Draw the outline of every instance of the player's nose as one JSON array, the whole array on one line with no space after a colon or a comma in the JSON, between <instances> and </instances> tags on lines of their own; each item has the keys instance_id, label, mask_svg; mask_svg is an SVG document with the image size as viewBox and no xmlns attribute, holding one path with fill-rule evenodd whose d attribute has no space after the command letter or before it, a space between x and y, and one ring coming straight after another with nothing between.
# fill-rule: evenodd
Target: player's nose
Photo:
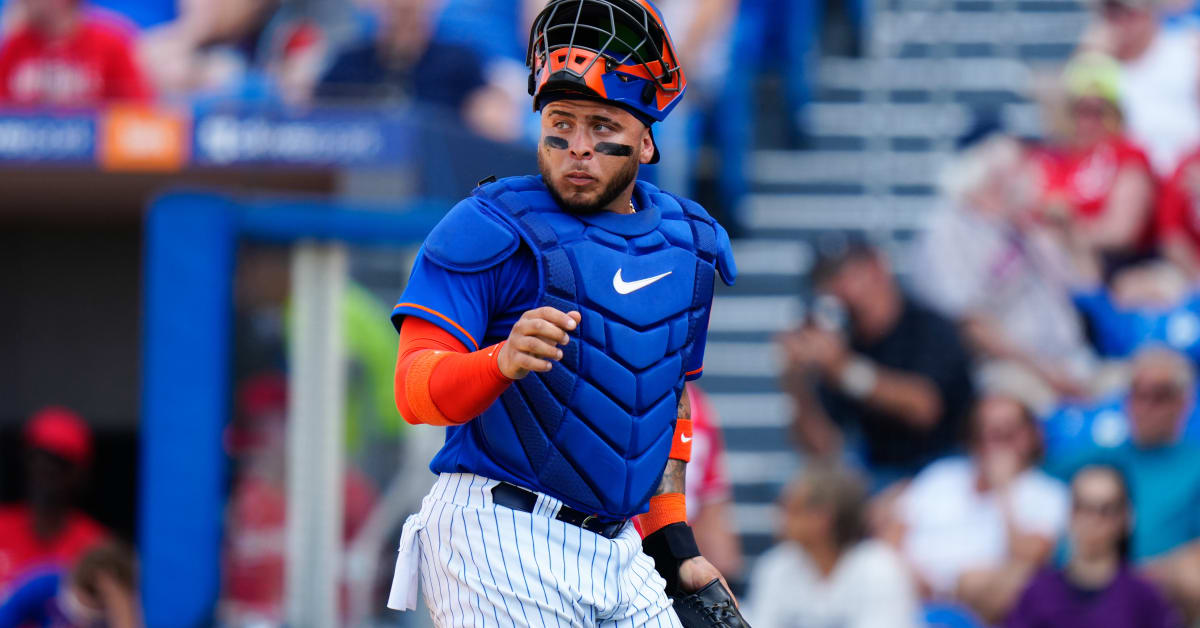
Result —
<instances>
[{"instance_id":1,"label":"player's nose","mask_svg":"<svg viewBox=\"0 0 1200 628\"><path fill-rule=\"evenodd\" d=\"M586 159L592 157L593 147L593 143L583 134L578 132L568 139L569 144L568 147L569 153L573 158L580 159Z\"/></svg>"}]
</instances>

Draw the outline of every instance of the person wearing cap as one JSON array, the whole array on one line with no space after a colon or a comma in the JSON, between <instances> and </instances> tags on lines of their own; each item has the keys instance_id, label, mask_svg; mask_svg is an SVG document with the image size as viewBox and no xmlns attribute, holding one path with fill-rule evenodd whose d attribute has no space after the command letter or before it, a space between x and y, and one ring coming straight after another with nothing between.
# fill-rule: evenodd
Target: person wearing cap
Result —
<instances>
[{"instance_id":1,"label":"person wearing cap","mask_svg":"<svg viewBox=\"0 0 1200 628\"><path fill-rule=\"evenodd\" d=\"M781 335L778 340L784 358L783 387L794 400L793 430L806 453L828 459L843 455L844 433L860 433L862 462L871 473L875 490L912 475L928 463L954 450L965 414L972 400L971 360L953 323L911 299L900 290L884 254L857 236L823 242L812 275L819 297L811 315L799 329Z\"/></svg>"},{"instance_id":2,"label":"person wearing cap","mask_svg":"<svg viewBox=\"0 0 1200 628\"><path fill-rule=\"evenodd\" d=\"M1113 83L1116 102L1122 112L1129 137L1145 149L1156 177L1167 178L1184 155L1200 144L1200 53L1200 33L1193 27L1163 25L1162 19L1171 2L1164 0L1095 0L1092 4L1098 15L1093 28L1085 36L1080 48L1082 53L1097 52L1113 57L1117 65Z\"/></svg>"},{"instance_id":3,"label":"person wearing cap","mask_svg":"<svg viewBox=\"0 0 1200 628\"><path fill-rule=\"evenodd\" d=\"M418 578L436 625L680 626L682 614L714 614L736 628L737 609L720 573L701 554L687 519L685 484L693 437L687 382L700 377L716 277L731 285L737 275L728 232L698 204L637 179L640 167L661 158L652 130L679 103L688 84L661 13L649 0L551 0L533 22L528 46L529 92L540 115L539 175L482 180L471 196L455 206L428 235L391 319L401 335L395 375L396 404L408 423L445 427L446 441L429 466L439 477L418 513L406 520L388 607L415 609Z\"/></svg>"},{"instance_id":4,"label":"person wearing cap","mask_svg":"<svg viewBox=\"0 0 1200 628\"><path fill-rule=\"evenodd\" d=\"M0 507L0 590L28 567L49 563L69 568L79 556L108 537L106 530L75 506L76 493L90 464L93 449L91 432L84 420L75 412L61 407L49 407L34 414L24 428L24 440L26 451L27 503Z\"/></svg>"},{"instance_id":5,"label":"person wearing cap","mask_svg":"<svg viewBox=\"0 0 1200 628\"><path fill-rule=\"evenodd\" d=\"M1067 100L1064 142L1043 159L1045 188L1041 219L1058 230L1067 249L1079 253L1095 253L1102 257L1107 275L1117 268L1142 259L1149 254L1153 240L1152 217L1156 183L1149 160L1141 148L1124 133L1124 121L1119 94L1121 69L1116 61L1100 53L1088 53L1075 58L1062 73L1062 84Z\"/></svg>"}]
</instances>

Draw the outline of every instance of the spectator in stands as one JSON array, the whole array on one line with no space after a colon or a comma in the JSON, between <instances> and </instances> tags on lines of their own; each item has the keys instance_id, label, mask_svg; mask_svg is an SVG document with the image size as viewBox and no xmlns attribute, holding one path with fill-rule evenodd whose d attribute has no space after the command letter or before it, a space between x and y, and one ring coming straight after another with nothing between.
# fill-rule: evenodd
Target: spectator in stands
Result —
<instances>
[{"instance_id":1,"label":"spectator in stands","mask_svg":"<svg viewBox=\"0 0 1200 628\"><path fill-rule=\"evenodd\" d=\"M515 105L502 89L489 83L484 60L473 50L463 45L440 42L432 37L436 6L428 0L384 0L382 22L377 39L346 50L339 55L321 80L317 90L317 98L370 100L410 98L418 102L444 108L461 116L479 134L497 139L513 139L518 125Z\"/></svg>"},{"instance_id":2,"label":"spectator in stands","mask_svg":"<svg viewBox=\"0 0 1200 628\"><path fill-rule=\"evenodd\" d=\"M738 580L743 568L743 559L740 540L734 525L732 509L733 498L719 418L710 398L695 384L689 382L688 390L692 411L693 430L692 451L685 487L688 521L692 527L702 552L727 580Z\"/></svg>"},{"instance_id":3,"label":"spectator in stands","mask_svg":"<svg viewBox=\"0 0 1200 628\"><path fill-rule=\"evenodd\" d=\"M690 198L695 196L697 168L703 144L710 140L715 149L712 155L720 165L716 168L717 202L706 203L706 208L727 227L737 228L737 210L745 191L745 160L752 130L739 127L723 106L722 94L729 76L732 32L739 5L739 0L663 0L655 4L663 12L666 22L675 27L673 40L680 57L680 63L687 70L688 98L680 102L669 119L655 127L655 142L663 152L678 156L654 166L655 182L662 189L674 190Z\"/></svg>"},{"instance_id":4,"label":"spectator in stands","mask_svg":"<svg viewBox=\"0 0 1200 628\"><path fill-rule=\"evenodd\" d=\"M1071 302L1065 281L1063 255L1036 231L1029 218L1037 195L1033 169L1020 142L1001 133L999 124L984 117L959 143L961 152L943 173L943 193L947 204L935 213L916 248L913 286L917 296L962 326L964 337L983 360L982 371L1020 377L1040 408L1051 407L1057 398L1083 396L1096 361L1087 344L1078 315Z\"/></svg>"},{"instance_id":5,"label":"spectator in stands","mask_svg":"<svg viewBox=\"0 0 1200 628\"><path fill-rule=\"evenodd\" d=\"M1192 365L1178 353L1152 345L1136 357L1128 404L1131 438L1129 442L1110 448L1098 448L1051 462L1051 468L1061 477L1071 477L1075 471L1090 464L1109 464L1122 470L1129 483L1136 524L1132 534L1131 559L1195 620L1200 614L1200 530L1200 446L1180 439L1184 423L1194 402L1194 377Z\"/></svg>"},{"instance_id":6,"label":"spectator in stands","mask_svg":"<svg viewBox=\"0 0 1200 628\"><path fill-rule=\"evenodd\" d=\"M144 34L139 46L140 54L159 92L168 97L189 99L195 96L232 95L241 90L259 47L266 23L280 4L279 0L179 0L178 17L171 22L155 27Z\"/></svg>"},{"instance_id":7,"label":"spectator in stands","mask_svg":"<svg viewBox=\"0 0 1200 628\"><path fill-rule=\"evenodd\" d=\"M147 101L153 96L134 57L129 29L111 19L88 14L86 0L22 0L23 23L0 44L0 104L28 106L91 106L114 101Z\"/></svg>"},{"instance_id":8,"label":"spectator in stands","mask_svg":"<svg viewBox=\"0 0 1200 628\"><path fill-rule=\"evenodd\" d=\"M303 9L286 10L302 5L296 3L286 3L267 24L263 33L264 42L255 56L256 70L272 92L277 93L282 102L293 105L307 105L311 103L315 89L328 65L332 44L329 30L321 21L321 15L305 13Z\"/></svg>"},{"instance_id":9,"label":"spectator in stands","mask_svg":"<svg viewBox=\"0 0 1200 628\"><path fill-rule=\"evenodd\" d=\"M1172 263L1157 261L1144 262L1122 269L1115 274L1107 287L1102 282L1098 260L1081 252L1076 257L1079 274L1073 297L1076 305L1089 322L1094 343L1102 356L1121 359L1131 357L1148 344L1157 343L1185 353L1195 361L1200 361L1200 293L1182 272Z\"/></svg>"},{"instance_id":10,"label":"spectator in stands","mask_svg":"<svg viewBox=\"0 0 1200 628\"><path fill-rule=\"evenodd\" d=\"M1156 216L1158 244L1164 256L1184 271L1192 283L1200 282L1200 203L1200 149L1184 158L1169 180L1163 185Z\"/></svg>"},{"instance_id":11,"label":"spectator in stands","mask_svg":"<svg viewBox=\"0 0 1200 628\"><path fill-rule=\"evenodd\" d=\"M15 585L7 599L0 602L0 628L20 628L24 626L52 626L56 628L139 628L142 624L136 591L137 585L136 567L132 551L116 543L106 543L95 547L83 555L73 569L50 567L30 574Z\"/></svg>"},{"instance_id":12,"label":"spectator in stands","mask_svg":"<svg viewBox=\"0 0 1200 628\"><path fill-rule=\"evenodd\" d=\"M1140 576L1128 562L1130 536L1134 522L1127 488L1119 470L1106 466L1083 467L1075 476L1071 484L1070 557L1064 569L1045 568L1034 577L1005 623L1006 628L1182 628L1183 624L1175 611L1156 588Z\"/></svg>"},{"instance_id":13,"label":"spectator in stands","mask_svg":"<svg viewBox=\"0 0 1200 628\"><path fill-rule=\"evenodd\" d=\"M972 399L971 361L952 323L903 295L883 254L859 238L823 248L812 275L822 297L813 315L800 329L780 335L779 342L786 361L782 384L795 402L793 429L807 453L828 459L842 455L843 429L862 433L863 462L873 475L875 489L917 472L925 464L950 452L956 446L961 423Z\"/></svg>"},{"instance_id":14,"label":"spectator in stands","mask_svg":"<svg viewBox=\"0 0 1200 628\"><path fill-rule=\"evenodd\" d=\"M102 527L76 508L75 501L92 456L92 433L81 417L72 411L61 407L49 407L33 415L23 430L26 452L27 488L27 503L0 507L0 589L10 583L25 570L39 564L55 564L68 568L88 549L104 541L107 535Z\"/></svg>"},{"instance_id":15,"label":"spectator in stands","mask_svg":"<svg viewBox=\"0 0 1200 628\"><path fill-rule=\"evenodd\" d=\"M350 3L325 0L287 3L281 0L181 0L178 19L151 29L143 37L139 48L162 93L201 108L228 103L275 106L309 104L318 81L327 67L332 53L355 34L357 29Z\"/></svg>"},{"instance_id":16,"label":"spectator in stands","mask_svg":"<svg viewBox=\"0 0 1200 628\"><path fill-rule=\"evenodd\" d=\"M1120 69L1111 59L1092 52L1075 60L1064 71L1063 84L1067 97L1068 117L1065 142L1061 152L1046 160L1046 192L1042 217L1061 230L1064 236L1104 255L1106 268L1110 270L1146 256L1151 245L1155 183L1147 157L1138 146L1123 135L1118 80Z\"/></svg>"},{"instance_id":17,"label":"spectator in stands","mask_svg":"<svg viewBox=\"0 0 1200 628\"><path fill-rule=\"evenodd\" d=\"M1046 442L1047 458L1052 464L1070 459L1084 450L1122 446L1129 442L1131 429L1129 419L1131 402L1127 381L1118 395L1093 403L1067 404L1042 419L1042 431ZM1139 350L1132 361L1132 379L1137 379L1142 372L1151 373L1162 365L1169 369L1177 368L1174 364L1182 362L1186 368L1182 371L1186 377L1185 390L1196 390L1192 369L1182 354L1170 358L1172 350L1162 345L1150 345ZM1184 424L1182 440L1200 444L1200 410L1193 401L1184 410L1186 417L1182 419Z\"/></svg>"},{"instance_id":18,"label":"spectator in stands","mask_svg":"<svg viewBox=\"0 0 1200 628\"><path fill-rule=\"evenodd\" d=\"M1004 618L1034 571L1046 561L1067 520L1069 499L1066 488L1058 481L1037 469L1042 450L1036 420L1028 407L1012 397L994 394L984 397L976 404L968 426L968 457L940 460L919 473L899 497L894 528L888 532L934 597L956 597L989 622Z\"/></svg>"},{"instance_id":19,"label":"spectator in stands","mask_svg":"<svg viewBox=\"0 0 1200 628\"><path fill-rule=\"evenodd\" d=\"M837 626L843 628L914 628L920 625L920 610L915 587L901 560L887 544L866 537L865 506L867 491L859 477L843 469L819 466L810 468L788 484L781 496L780 543L758 558L749 582L749 590L742 606L747 620L758 628L782 628L796 626Z\"/></svg>"},{"instance_id":20,"label":"spectator in stands","mask_svg":"<svg viewBox=\"0 0 1200 628\"><path fill-rule=\"evenodd\" d=\"M1200 33L1193 27L1164 28L1158 16L1166 3L1159 0L1104 0L1093 4L1098 10L1100 20L1085 37L1081 47L1084 52L1101 52L1115 59L1118 67L1113 76L1114 92L1130 138L1146 150L1157 177L1168 177L1185 154L1200 143L1200 55L1195 54L1200 47Z\"/></svg>"}]
</instances>

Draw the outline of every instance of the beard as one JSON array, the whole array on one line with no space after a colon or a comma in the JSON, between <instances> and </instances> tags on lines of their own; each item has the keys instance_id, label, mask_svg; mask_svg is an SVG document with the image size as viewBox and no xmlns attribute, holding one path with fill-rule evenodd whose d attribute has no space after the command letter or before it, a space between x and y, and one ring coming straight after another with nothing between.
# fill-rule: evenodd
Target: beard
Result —
<instances>
[{"instance_id":1,"label":"beard","mask_svg":"<svg viewBox=\"0 0 1200 628\"><path fill-rule=\"evenodd\" d=\"M636 156L631 156L622 167L601 190L594 200L588 201L575 198L569 199L563 195L545 162L542 151L538 151L538 158L539 170L552 197L555 201L565 212L575 215L594 214L605 210L630 184L636 177L639 163Z\"/></svg>"}]
</instances>

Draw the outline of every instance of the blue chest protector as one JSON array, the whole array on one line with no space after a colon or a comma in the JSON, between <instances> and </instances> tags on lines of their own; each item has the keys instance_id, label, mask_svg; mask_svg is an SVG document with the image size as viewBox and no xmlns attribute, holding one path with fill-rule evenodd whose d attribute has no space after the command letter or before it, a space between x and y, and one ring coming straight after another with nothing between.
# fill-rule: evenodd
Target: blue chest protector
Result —
<instances>
[{"instance_id":1,"label":"blue chest protector","mask_svg":"<svg viewBox=\"0 0 1200 628\"><path fill-rule=\"evenodd\" d=\"M579 310L583 322L563 349L564 357L548 373L535 373L515 383L483 414L463 427L490 465L474 471L549 494L578 509L614 518L626 518L645 511L667 460L689 355L695 341L706 333L716 274L731 285L736 272L727 234L700 206L638 181L634 197L638 212L632 215L600 214L579 217L562 212L538 176L507 178L476 189L474 196L452 210L426 241L425 255L437 264L462 272L481 271L505 260L523 243L532 252L538 271L540 303L563 311Z\"/></svg>"}]
</instances>

